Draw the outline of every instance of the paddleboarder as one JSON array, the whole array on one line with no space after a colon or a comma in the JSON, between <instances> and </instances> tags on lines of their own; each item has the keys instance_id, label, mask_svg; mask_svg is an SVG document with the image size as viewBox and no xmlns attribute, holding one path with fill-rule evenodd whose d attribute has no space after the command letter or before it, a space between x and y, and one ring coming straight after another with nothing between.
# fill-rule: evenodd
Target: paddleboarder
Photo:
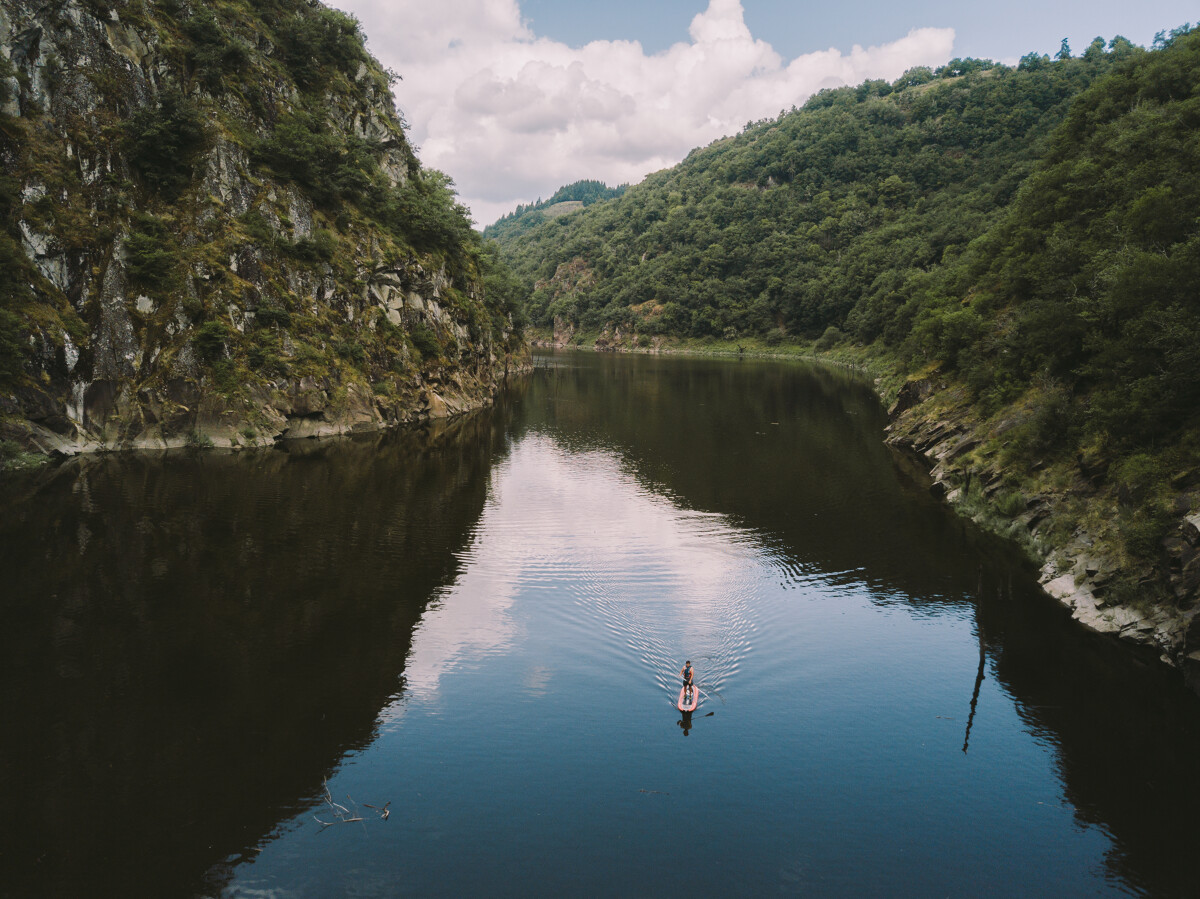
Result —
<instances>
[{"instance_id":1,"label":"paddleboarder","mask_svg":"<svg viewBox=\"0 0 1200 899\"><path fill-rule=\"evenodd\" d=\"M690 660L686 660L684 668L679 672L683 679L683 685L685 689L685 698L690 702L691 693L694 688L693 683L693 669Z\"/></svg>"}]
</instances>

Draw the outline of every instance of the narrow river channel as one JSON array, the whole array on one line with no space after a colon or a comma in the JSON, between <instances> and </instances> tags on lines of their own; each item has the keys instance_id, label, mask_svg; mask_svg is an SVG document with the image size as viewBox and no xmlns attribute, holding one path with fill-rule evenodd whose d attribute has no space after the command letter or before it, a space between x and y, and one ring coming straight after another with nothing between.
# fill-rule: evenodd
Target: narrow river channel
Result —
<instances>
[{"instance_id":1,"label":"narrow river channel","mask_svg":"<svg viewBox=\"0 0 1200 899\"><path fill-rule=\"evenodd\" d=\"M424 429L241 453L118 454L82 459L0 484L0 701L0 895L216 897L445 896L1001 896L1192 895L1200 822L1200 702L1160 667L1082 632L1037 589L1031 564L936 503L919 466L883 445L884 412L861 377L799 363L551 353L489 411ZM702 704L689 716L673 708L684 660L696 666Z\"/></svg>"}]
</instances>

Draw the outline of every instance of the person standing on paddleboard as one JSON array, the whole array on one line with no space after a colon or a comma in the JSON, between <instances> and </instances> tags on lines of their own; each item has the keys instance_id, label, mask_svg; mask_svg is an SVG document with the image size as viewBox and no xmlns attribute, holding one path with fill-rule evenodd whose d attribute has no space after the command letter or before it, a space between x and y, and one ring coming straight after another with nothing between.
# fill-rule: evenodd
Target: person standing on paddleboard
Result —
<instances>
[{"instance_id":1,"label":"person standing on paddleboard","mask_svg":"<svg viewBox=\"0 0 1200 899\"><path fill-rule=\"evenodd\" d=\"M683 685L685 689L685 696L690 697L693 686L693 668L689 659L679 673L683 679Z\"/></svg>"}]
</instances>

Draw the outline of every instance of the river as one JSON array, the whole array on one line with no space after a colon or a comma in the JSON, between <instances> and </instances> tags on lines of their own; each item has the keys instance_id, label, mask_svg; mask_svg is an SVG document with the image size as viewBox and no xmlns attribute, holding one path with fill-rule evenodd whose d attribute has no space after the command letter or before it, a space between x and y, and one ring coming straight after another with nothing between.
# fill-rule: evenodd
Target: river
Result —
<instances>
[{"instance_id":1,"label":"river","mask_svg":"<svg viewBox=\"0 0 1200 899\"><path fill-rule=\"evenodd\" d=\"M488 411L421 429L234 453L108 454L6 478L0 486L0 569L4 574L0 644L0 896L832 896L1193 895L1193 850L1200 840L1200 702L1163 668L1082 631L1037 588L1032 565L934 500L920 466L883 445L884 411L861 376L801 363L583 354L549 354ZM695 664L702 704L689 716L673 708L684 660Z\"/></svg>"}]
</instances>

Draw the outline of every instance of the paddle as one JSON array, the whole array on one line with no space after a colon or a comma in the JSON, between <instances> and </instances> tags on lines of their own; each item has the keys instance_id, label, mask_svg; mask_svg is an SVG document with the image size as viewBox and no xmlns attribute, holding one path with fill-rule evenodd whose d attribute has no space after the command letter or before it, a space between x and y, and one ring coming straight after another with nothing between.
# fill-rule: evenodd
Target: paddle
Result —
<instances>
[{"instance_id":1,"label":"paddle","mask_svg":"<svg viewBox=\"0 0 1200 899\"><path fill-rule=\"evenodd\" d=\"M727 704L720 692L710 686L708 687L712 692L712 694L717 696L723 704ZM696 687L704 697L711 699L711 697L699 684Z\"/></svg>"}]
</instances>

